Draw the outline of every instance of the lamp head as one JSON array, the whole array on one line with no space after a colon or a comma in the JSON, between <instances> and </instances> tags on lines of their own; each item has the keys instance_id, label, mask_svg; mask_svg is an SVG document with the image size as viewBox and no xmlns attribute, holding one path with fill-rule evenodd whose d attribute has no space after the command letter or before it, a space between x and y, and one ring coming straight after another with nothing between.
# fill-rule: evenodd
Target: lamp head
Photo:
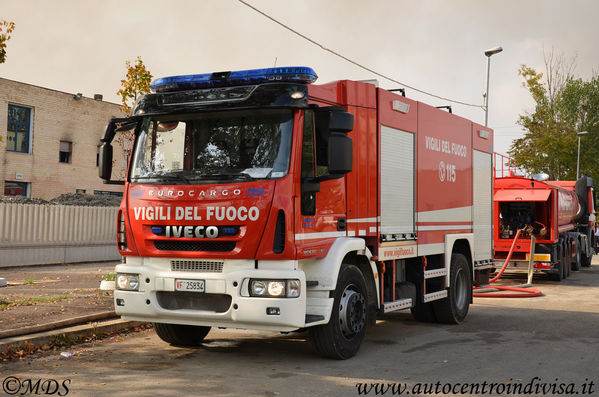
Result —
<instances>
[{"instance_id":1,"label":"lamp head","mask_svg":"<svg viewBox=\"0 0 599 397\"><path fill-rule=\"evenodd\" d=\"M484 53L487 57L489 57L495 54L499 53L503 51L503 48L500 46L485 50Z\"/></svg>"}]
</instances>

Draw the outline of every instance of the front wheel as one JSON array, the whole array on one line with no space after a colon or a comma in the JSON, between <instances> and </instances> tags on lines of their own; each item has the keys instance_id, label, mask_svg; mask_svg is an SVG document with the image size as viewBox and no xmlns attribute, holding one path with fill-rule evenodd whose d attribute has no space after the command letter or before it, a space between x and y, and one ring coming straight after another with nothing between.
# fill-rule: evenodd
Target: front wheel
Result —
<instances>
[{"instance_id":1,"label":"front wheel","mask_svg":"<svg viewBox=\"0 0 599 397\"><path fill-rule=\"evenodd\" d=\"M437 321L441 323L452 324L460 324L466 317L468 312L472 294L472 281L470 268L467 260L465 256L461 254L452 254L451 260L450 281L450 287L446 298L433 302L433 308Z\"/></svg>"},{"instance_id":2,"label":"front wheel","mask_svg":"<svg viewBox=\"0 0 599 397\"><path fill-rule=\"evenodd\" d=\"M592 259L592 255L590 256L586 254L582 254L581 257L581 266L584 267L590 267L591 265Z\"/></svg>"},{"instance_id":3,"label":"front wheel","mask_svg":"<svg viewBox=\"0 0 599 397\"><path fill-rule=\"evenodd\" d=\"M570 277L571 273L572 263L572 246L571 242L568 242L566 246L566 251L565 270L565 274L564 278L566 278Z\"/></svg>"},{"instance_id":4,"label":"front wheel","mask_svg":"<svg viewBox=\"0 0 599 397\"><path fill-rule=\"evenodd\" d=\"M333 307L329 323L323 325L310 328L310 333L312 344L318 354L324 357L339 359L347 359L353 357L358 351L365 334L368 318L366 284L361 272L355 265L344 264L340 270L335 291Z\"/></svg>"},{"instance_id":5,"label":"front wheel","mask_svg":"<svg viewBox=\"0 0 599 397\"><path fill-rule=\"evenodd\" d=\"M549 274L549 278L551 281L555 281L559 282L563 280L564 276L564 252L563 245L561 244L557 246L557 268L555 273L551 273Z\"/></svg>"},{"instance_id":6,"label":"front wheel","mask_svg":"<svg viewBox=\"0 0 599 397\"><path fill-rule=\"evenodd\" d=\"M161 323L154 323L153 325L157 335L164 341L173 345L180 346L199 346L210 331L211 327Z\"/></svg>"}]
</instances>

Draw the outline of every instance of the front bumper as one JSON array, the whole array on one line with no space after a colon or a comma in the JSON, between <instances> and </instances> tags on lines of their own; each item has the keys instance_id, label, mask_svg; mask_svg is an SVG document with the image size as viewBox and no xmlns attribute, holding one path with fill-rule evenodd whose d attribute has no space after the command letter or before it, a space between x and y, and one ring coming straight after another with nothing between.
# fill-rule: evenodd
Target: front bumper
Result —
<instances>
[{"instance_id":1,"label":"front bumper","mask_svg":"<svg viewBox=\"0 0 599 397\"><path fill-rule=\"evenodd\" d=\"M553 262L543 261L534 261L533 264L533 271L537 273L541 272L550 273L557 273L560 271L559 264ZM516 270L525 272L528 271L529 264L529 260L510 260L506 269L509 270ZM505 260L503 259L496 259L495 262L495 269L497 270L501 269L504 264Z\"/></svg>"},{"instance_id":2,"label":"front bumper","mask_svg":"<svg viewBox=\"0 0 599 397\"><path fill-rule=\"evenodd\" d=\"M277 331L292 331L304 326L306 317L306 284L304 272L298 269L292 261L269 261L267 267L256 269L255 260L226 260L220 261L196 259L187 261L201 266L185 266L181 270L182 259L126 257L126 263L116 266L115 271L119 273L139 274L140 285L138 291L114 290L115 312L125 319L152 322L254 329ZM301 286L299 298L270 298L249 296L248 286L250 278L265 279L299 279ZM175 292L175 279L205 280L205 292ZM217 269L206 270L203 262L218 263Z\"/></svg>"}]
</instances>

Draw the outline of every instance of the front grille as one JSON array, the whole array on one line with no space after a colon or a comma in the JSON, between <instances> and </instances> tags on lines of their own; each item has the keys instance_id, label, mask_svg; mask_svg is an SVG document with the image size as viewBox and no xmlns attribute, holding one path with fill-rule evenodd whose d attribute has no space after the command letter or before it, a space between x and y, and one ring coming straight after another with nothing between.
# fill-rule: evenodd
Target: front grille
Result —
<instances>
[{"instance_id":1,"label":"front grille","mask_svg":"<svg viewBox=\"0 0 599 397\"><path fill-rule=\"evenodd\" d=\"M161 308L168 310L196 310L209 311L217 313L223 313L229 310L231 304L232 298L230 295L222 294L210 294L194 292L178 292L158 291L156 294L158 303Z\"/></svg>"},{"instance_id":2,"label":"front grille","mask_svg":"<svg viewBox=\"0 0 599 397\"><path fill-rule=\"evenodd\" d=\"M285 218L285 213L283 210L279 210L276 224L274 240L273 241L273 252L276 254L280 254L284 252L285 246L285 231L286 227Z\"/></svg>"},{"instance_id":3,"label":"front grille","mask_svg":"<svg viewBox=\"0 0 599 397\"><path fill-rule=\"evenodd\" d=\"M221 273L223 269L223 261L203 260L171 260L171 270L174 271L197 272L204 272Z\"/></svg>"},{"instance_id":4,"label":"front grille","mask_svg":"<svg viewBox=\"0 0 599 397\"><path fill-rule=\"evenodd\" d=\"M156 240L154 243L156 249L163 251L199 251L222 252L226 252L234 250L237 243L234 241L180 241L160 240Z\"/></svg>"}]
</instances>

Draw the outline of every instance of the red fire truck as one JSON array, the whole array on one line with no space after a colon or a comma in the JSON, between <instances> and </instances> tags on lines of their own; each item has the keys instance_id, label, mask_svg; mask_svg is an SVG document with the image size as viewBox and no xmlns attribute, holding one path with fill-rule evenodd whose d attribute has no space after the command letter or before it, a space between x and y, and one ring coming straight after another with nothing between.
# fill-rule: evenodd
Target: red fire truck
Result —
<instances>
[{"instance_id":1,"label":"red fire truck","mask_svg":"<svg viewBox=\"0 0 599 397\"><path fill-rule=\"evenodd\" d=\"M508 268L529 268L530 254L534 248L533 265L535 269L548 273L555 280L559 281L568 276L571 270L579 270L581 266L590 267L594 251L593 244L593 233L595 221L594 194L594 184L591 178L584 176L577 181L546 181L531 179L520 176L509 176L495 179L494 188L494 212L496 216L494 234L494 255L499 264L503 264L508 254L517 230L525 231L517 241Z\"/></svg>"},{"instance_id":2,"label":"red fire truck","mask_svg":"<svg viewBox=\"0 0 599 397\"><path fill-rule=\"evenodd\" d=\"M485 282L492 267L492 167L493 135L492 130L444 111L385 90L371 83L343 80L321 85L312 84L317 76L310 67L286 67L161 78L152 83L153 92L140 98L130 118L111 120L102 141L100 176L109 181L112 161L111 139L120 131L132 130L136 138L118 218L118 246L124 262L116 267L115 308L122 318L153 322L160 338L175 345L198 345L213 326L270 330L285 332L308 328L316 351L323 356L345 359L357 353L367 326L375 323L376 314L410 308L416 320L459 323L466 317L472 298L472 284Z\"/></svg>"}]
</instances>

